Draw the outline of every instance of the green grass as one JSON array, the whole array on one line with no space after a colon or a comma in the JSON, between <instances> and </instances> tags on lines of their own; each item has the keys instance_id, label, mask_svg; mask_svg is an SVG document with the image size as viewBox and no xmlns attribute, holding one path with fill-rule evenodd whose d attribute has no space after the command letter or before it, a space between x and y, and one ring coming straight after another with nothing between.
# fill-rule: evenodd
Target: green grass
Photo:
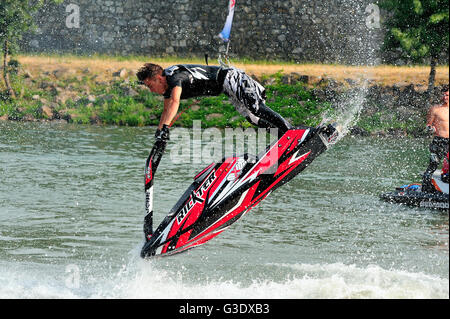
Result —
<instances>
[{"instance_id":1,"label":"green grass","mask_svg":"<svg viewBox=\"0 0 450 319\"><path fill-rule=\"evenodd\" d=\"M414 118L402 119L396 114L387 110L377 112L369 116L364 116L358 121L357 126L366 131L370 133L382 131L386 132L393 131L401 131L407 134L417 135L423 132L426 124L425 116Z\"/></svg>"},{"instance_id":2,"label":"green grass","mask_svg":"<svg viewBox=\"0 0 450 319\"><path fill-rule=\"evenodd\" d=\"M133 79L127 80L116 78L107 82L97 82L95 76L85 74L58 79L42 74L40 77L31 81L17 75L11 75L13 86L19 97L15 100L9 100L0 86L0 117L6 114L11 118L17 120L25 120L34 119L43 120L47 118L41 111L42 105L50 105L63 118L67 118L71 122L79 124L93 124L127 126L157 126L163 109L163 100L161 96L155 95L136 83ZM282 84L283 72L282 70L270 76L274 80L272 85L266 85L267 106L280 114L294 125L302 125L315 126L321 122L323 113L329 113L333 111L331 103L320 101L313 95L313 90L301 83L290 85ZM226 96L222 95L185 100L181 102L179 112L182 112L173 126L191 127L194 120L201 120L203 128L213 127L222 128L229 127L234 128L241 127L245 128L253 126L237 112ZM420 131L424 124L424 116L402 119L392 110L386 110L381 106L373 105L369 108L377 111L361 118L356 125L368 132L398 130L409 132ZM78 99L69 99L64 103L57 103L57 97L66 90L70 90ZM53 89L41 89L42 82L50 82L54 85ZM126 95L130 90L134 90L132 95ZM103 57L110 60L111 56ZM133 60L137 57L128 57Z\"/></svg>"},{"instance_id":3,"label":"green grass","mask_svg":"<svg viewBox=\"0 0 450 319\"><path fill-rule=\"evenodd\" d=\"M8 114L18 120L23 119L27 113L38 119L46 118L38 112L43 103L35 98L36 96L49 102L54 102L59 93L55 90L45 90L38 87L43 82L51 82L61 90L70 86L70 90L77 92L82 98L75 101L70 99L64 104L57 104L54 111L61 112L68 112L71 116L71 122L82 124L95 123L109 125L144 126L157 125L163 109L162 98L153 94L133 81L126 82L122 79L116 80L106 83L99 83L87 76L71 77L57 80L44 76L30 85L25 85L23 78L14 77L13 81L16 92L21 92L20 97L13 101L2 101L0 108L0 115ZM267 86L267 105L288 119L295 125L299 124L314 125L320 121L320 114L330 106L316 101L311 91L301 84L290 86L281 83L281 74L277 72L275 84ZM179 112L182 112L174 126L180 126L191 127L194 120L202 120L202 127L234 127L247 127L251 125L237 112L226 96L223 94L219 96L203 97L181 101ZM95 101L90 101L85 93L87 87L91 96L95 96ZM124 92L131 89L135 92L133 96L127 96Z\"/></svg>"},{"instance_id":4,"label":"green grass","mask_svg":"<svg viewBox=\"0 0 450 319\"><path fill-rule=\"evenodd\" d=\"M158 124L163 108L162 98L154 95L146 89L141 87L133 80L116 79L109 82L95 82L96 78L85 75L74 76L62 79L55 79L42 74L35 82L26 84L25 79L18 76L12 78L16 92L20 92L20 98L14 101L4 101L0 109L0 115L13 113L15 118L22 119L27 113L39 118L39 110L42 105L41 101L36 101L36 96L53 103L61 92L55 89L47 90L40 88L41 82L50 82L62 91L68 88L83 98L76 100L69 100L63 104L58 104L54 110L58 112L65 111L70 114L73 122L81 124L96 123L111 125L145 126ZM319 115L331 106L317 102L311 91L302 84L292 85L282 84L281 79L283 75L280 71L270 77L275 79L274 84L267 86L267 105L291 121L294 125L301 124L313 125L320 121ZM192 126L193 120L201 120L203 127L247 127L251 125L235 109L223 93L221 96L205 97L183 101L180 106L181 115L174 126ZM139 57L127 57L117 56L118 60L129 59L135 60ZM116 57L97 55L95 57L110 60ZM89 101L86 90L95 97L95 101ZM134 96L125 95L125 90L134 90ZM70 59L69 55L62 55L60 59ZM93 56L86 56L87 60Z\"/></svg>"}]
</instances>

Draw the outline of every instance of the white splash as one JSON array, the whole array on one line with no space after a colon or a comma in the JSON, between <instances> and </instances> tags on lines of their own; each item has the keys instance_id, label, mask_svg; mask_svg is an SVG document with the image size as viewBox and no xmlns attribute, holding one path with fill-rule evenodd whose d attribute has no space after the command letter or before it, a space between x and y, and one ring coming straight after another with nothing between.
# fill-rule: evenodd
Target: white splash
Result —
<instances>
[{"instance_id":1,"label":"white splash","mask_svg":"<svg viewBox=\"0 0 450 319\"><path fill-rule=\"evenodd\" d=\"M161 269L161 265L154 261L144 261L137 256L115 273L109 273L103 269L97 269L89 275L89 282L82 282L79 289L72 289L65 287L63 278L56 276L53 267L25 271L18 269L0 273L0 298L19 298L38 299L42 298L121 299L140 299L144 298L167 299L223 299L228 298L255 299L445 299L449 299L449 280L421 273L412 273L396 270L386 270L374 264L364 267L339 263L329 264L267 264L262 266L289 273L290 274L282 279L265 278L244 283L238 276L232 280L210 279L206 277L202 280L196 280L180 266L180 271L175 272Z\"/></svg>"}]
</instances>

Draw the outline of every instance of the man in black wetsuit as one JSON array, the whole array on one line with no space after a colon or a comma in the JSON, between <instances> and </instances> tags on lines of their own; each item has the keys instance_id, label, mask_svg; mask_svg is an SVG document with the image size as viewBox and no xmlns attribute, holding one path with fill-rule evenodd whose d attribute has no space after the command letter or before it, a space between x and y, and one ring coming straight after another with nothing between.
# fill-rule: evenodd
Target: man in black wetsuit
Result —
<instances>
[{"instance_id":1,"label":"man in black wetsuit","mask_svg":"<svg viewBox=\"0 0 450 319\"><path fill-rule=\"evenodd\" d=\"M193 65L175 65L165 69L158 65L149 63L144 65L138 72L136 77L142 82L153 92L164 96L164 107L155 136L155 144L148 158L146 173L147 215L144 220L144 231L145 237L148 241L153 234L151 204L151 194L148 190L152 187L153 168L157 168L164 152L169 136L169 127L177 113L181 99L203 96L215 96L225 93L231 100L237 111L251 123L262 128L278 128L278 136L281 136L292 127L284 118L266 106L265 101L266 97L264 87L237 68L231 67L224 68L217 66ZM325 130L329 127L321 127Z\"/></svg>"},{"instance_id":2,"label":"man in black wetsuit","mask_svg":"<svg viewBox=\"0 0 450 319\"><path fill-rule=\"evenodd\" d=\"M142 82L153 92L164 96L164 108L156 134L156 138L164 141L169 138L169 125L177 113L179 107L180 99L184 99L201 96L215 96L225 93L231 100L237 111L253 124L262 128L277 128L280 136L292 127L284 118L266 106L265 101L265 88L242 71L234 67L224 68L217 66L193 65L175 65L165 69L158 65L147 63L137 73L138 80Z\"/></svg>"}]
</instances>

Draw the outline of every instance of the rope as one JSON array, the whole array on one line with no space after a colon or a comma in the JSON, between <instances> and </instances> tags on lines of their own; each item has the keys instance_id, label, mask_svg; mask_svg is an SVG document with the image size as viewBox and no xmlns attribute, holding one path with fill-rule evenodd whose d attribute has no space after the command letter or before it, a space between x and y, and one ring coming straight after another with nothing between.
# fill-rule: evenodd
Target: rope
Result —
<instances>
[{"instance_id":1,"label":"rope","mask_svg":"<svg viewBox=\"0 0 450 319\"><path fill-rule=\"evenodd\" d=\"M175 118L174 118L169 126L170 129L174 123L178 120L180 116L191 108L194 104L193 104L189 106L184 110L178 113Z\"/></svg>"}]
</instances>

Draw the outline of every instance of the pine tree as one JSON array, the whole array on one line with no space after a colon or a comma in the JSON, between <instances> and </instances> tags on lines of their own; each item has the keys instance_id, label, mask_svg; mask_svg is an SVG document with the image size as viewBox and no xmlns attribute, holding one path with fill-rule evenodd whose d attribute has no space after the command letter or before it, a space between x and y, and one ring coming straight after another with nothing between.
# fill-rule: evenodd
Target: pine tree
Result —
<instances>
[{"instance_id":1,"label":"pine tree","mask_svg":"<svg viewBox=\"0 0 450 319\"><path fill-rule=\"evenodd\" d=\"M449 0L379 0L380 7L386 10L388 15L384 23L388 30L385 40L384 47L385 50L394 50L400 48L404 57L415 62L421 63L425 60L429 60L431 68L428 86L428 95L430 96L434 88L435 82L436 68L440 55L449 47Z\"/></svg>"}]
</instances>

